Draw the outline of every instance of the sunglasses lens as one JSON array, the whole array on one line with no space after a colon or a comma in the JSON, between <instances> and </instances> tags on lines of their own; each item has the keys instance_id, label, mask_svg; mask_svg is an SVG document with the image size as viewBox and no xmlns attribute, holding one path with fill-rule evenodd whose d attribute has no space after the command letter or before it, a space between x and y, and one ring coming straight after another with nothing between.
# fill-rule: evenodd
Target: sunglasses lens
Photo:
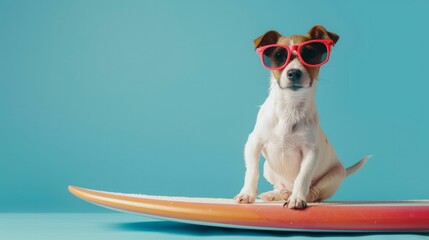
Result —
<instances>
[{"instance_id":1,"label":"sunglasses lens","mask_svg":"<svg viewBox=\"0 0 429 240\"><path fill-rule=\"evenodd\" d=\"M300 52L301 57L304 62L310 65L317 65L323 63L327 60L328 56L328 51L327 47L324 43L316 42L312 42L314 43L309 43L301 47Z\"/></svg>"},{"instance_id":2,"label":"sunglasses lens","mask_svg":"<svg viewBox=\"0 0 429 240\"><path fill-rule=\"evenodd\" d=\"M265 49L263 53L263 62L266 67L271 68L278 68L283 66L287 60L288 58L288 50L282 47L270 47L266 49Z\"/></svg>"}]
</instances>

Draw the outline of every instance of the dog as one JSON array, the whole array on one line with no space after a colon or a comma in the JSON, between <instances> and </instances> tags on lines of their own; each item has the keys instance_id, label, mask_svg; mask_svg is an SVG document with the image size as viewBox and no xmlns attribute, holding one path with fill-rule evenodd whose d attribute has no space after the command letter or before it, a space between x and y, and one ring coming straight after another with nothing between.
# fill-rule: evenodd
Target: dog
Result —
<instances>
[{"instance_id":1,"label":"dog","mask_svg":"<svg viewBox=\"0 0 429 240\"><path fill-rule=\"evenodd\" d=\"M245 145L244 155L246 168L244 184L239 194L234 197L236 203L254 203L258 193L259 163L260 153L266 159L263 168L263 175L273 186L273 190L261 194L260 198L265 201L285 201L284 206L293 209L302 209L307 207L307 203L322 201L332 196L341 184L342 180L362 167L371 156L367 156L346 170L339 160L332 146L321 128L315 102L315 91L320 67L328 61L331 49L339 39L339 35L328 31L321 25L316 25L310 29L307 35L282 36L277 31L269 31L253 41L254 45L265 67L271 70L269 94L259 111L254 129L250 134Z\"/></svg>"}]
</instances>

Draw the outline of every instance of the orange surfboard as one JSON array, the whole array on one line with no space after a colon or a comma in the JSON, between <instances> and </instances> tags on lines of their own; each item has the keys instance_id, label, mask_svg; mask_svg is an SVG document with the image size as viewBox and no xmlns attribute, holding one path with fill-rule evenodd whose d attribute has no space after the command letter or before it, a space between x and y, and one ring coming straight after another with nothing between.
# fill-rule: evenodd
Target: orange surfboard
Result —
<instances>
[{"instance_id":1,"label":"orange surfboard","mask_svg":"<svg viewBox=\"0 0 429 240\"><path fill-rule=\"evenodd\" d=\"M305 210L293 210L283 207L283 202L266 202L258 201L252 204L237 204L231 199L174 197L116 193L86 189L73 186L69 186L69 191L76 196L91 203L115 210L134 213L166 220L204 225L253 229L301 231L339 231L343 232L386 231L398 232L405 231L429 231L429 200L378 202L334 202L310 203Z\"/></svg>"}]
</instances>

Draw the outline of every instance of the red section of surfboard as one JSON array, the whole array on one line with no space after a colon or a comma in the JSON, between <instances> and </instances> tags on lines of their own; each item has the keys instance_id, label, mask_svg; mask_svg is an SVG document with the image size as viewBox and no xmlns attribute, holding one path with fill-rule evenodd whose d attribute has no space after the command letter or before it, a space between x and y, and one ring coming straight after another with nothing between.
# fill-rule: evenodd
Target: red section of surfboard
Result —
<instances>
[{"instance_id":1,"label":"red section of surfboard","mask_svg":"<svg viewBox=\"0 0 429 240\"><path fill-rule=\"evenodd\" d=\"M259 202L252 204L238 204L229 199L171 197L116 193L86 189L73 186L69 186L69 191L78 197L82 199L101 206L116 210L130 212L174 221L205 225L241 228L276 230L316 231L429 231L429 200L381 202L328 202L311 204L304 210L292 210L282 207L282 202L270 203Z\"/></svg>"}]
</instances>

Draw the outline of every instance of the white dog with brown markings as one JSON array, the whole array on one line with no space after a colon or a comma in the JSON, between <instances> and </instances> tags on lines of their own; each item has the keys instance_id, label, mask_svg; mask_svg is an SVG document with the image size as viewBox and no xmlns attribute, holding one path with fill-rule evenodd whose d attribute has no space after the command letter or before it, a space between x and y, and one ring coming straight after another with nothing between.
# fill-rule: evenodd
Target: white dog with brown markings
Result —
<instances>
[{"instance_id":1,"label":"white dog with brown markings","mask_svg":"<svg viewBox=\"0 0 429 240\"><path fill-rule=\"evenodd\" d=\"M333 148L320 126L315 101L315 90L320 67L328 61L331 48L339 39L338 35L328 31L322 26L318 25L311 28L307 35L281 36L277 31L269 31L254 41L255 48L261 59L264 66L271 70L271 79L269 96L260 108L254 129L248 138L244 153L246 169L244 184L239 194L234 198L237 203L253 203L258 195L259 162L260 154L265 158L264 169L264 177L274 186L274 190L260 194L261 199L267 201L287 201L284 205L292 209L301 209L306 207L308 202L314 202L321 201L330 197L335 193L344 178L362 167L370 156L364 158L354 165L346 169L339 160Z\"/></svg>"}]
</instances>

